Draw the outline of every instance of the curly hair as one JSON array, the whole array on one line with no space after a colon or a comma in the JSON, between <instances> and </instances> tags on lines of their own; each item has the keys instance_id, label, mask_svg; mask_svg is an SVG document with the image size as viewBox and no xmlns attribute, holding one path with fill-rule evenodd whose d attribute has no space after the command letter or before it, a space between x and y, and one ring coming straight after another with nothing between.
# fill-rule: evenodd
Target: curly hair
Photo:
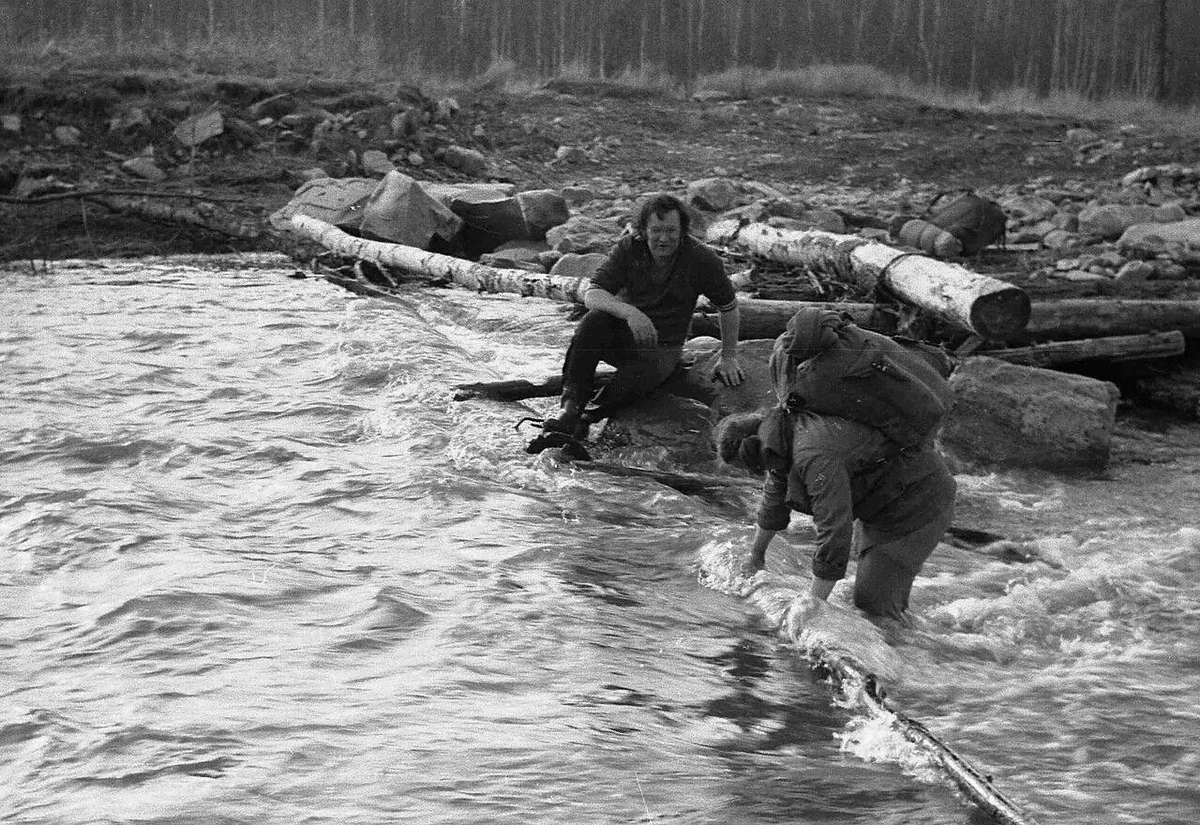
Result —
<instances>
[{"instance_id":1,"label":"curly hair","mask_svg":"<svg viewBox=\"0 0 1200 825\"><path fill-rule=\"evenodd\" d=\"M687 236L690 229L690 217L687 207L677 198L669 194L659 192L647 196L640 208L634 226L637 234L644 237L650 216L654 215L662 219L671 211L678 211L682 236Z\"/></svg>"},{"instance_id":2,"label":"curly hair","mask_svg":"<svg viewBox=\"0 0 1200 825\"><path fill-rule=\"evenodd\" d=\"M743 443L750 439L757 439L757 434L764 417L761 412L745 412L732 414L720 420L713 430L712 438L721 461L726 464L738 464L745 466L745 456L742 451ZM746 467L754 471L754 467Z\"/></svg>"}]
</instances>

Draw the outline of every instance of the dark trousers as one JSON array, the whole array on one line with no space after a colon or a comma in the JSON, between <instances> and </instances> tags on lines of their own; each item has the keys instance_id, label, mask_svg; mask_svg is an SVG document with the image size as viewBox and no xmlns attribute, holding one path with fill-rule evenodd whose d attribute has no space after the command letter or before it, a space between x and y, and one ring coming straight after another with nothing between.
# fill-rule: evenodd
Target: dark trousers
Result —
<instances>
[{"instance_id":1,"label":"dark trousers","mask_svg":"<svg viewBox=\"0 0 1200 825\"><path fill-rule=\"evenodd\" d=\"M860 522L856 537L859 553L854 592L854 602L857 607L873 615L899 619L907 608L912 585L925 561L933 552L952 520L954 510L952 502L932 516L924 526L906 534L894 534Z\"/></svg>"},{"instance_id":2,"label":"dark trousers","mask_svg":"<svg viewBox=\"0 0 1200 825\"><path fill-rule=\"evenodd\" d=\"M592 417L598 420L646 395L666 380L678 365L681 355L681 345L640 348L636 346L628 326L623 320L600 310L590 310L579 322L566 354L563 367L563 402L574 402L582 406L593 400L596 368L601 361L618 368L614 378L595 398L596 405Z\"/></svg>"}]
</instances>

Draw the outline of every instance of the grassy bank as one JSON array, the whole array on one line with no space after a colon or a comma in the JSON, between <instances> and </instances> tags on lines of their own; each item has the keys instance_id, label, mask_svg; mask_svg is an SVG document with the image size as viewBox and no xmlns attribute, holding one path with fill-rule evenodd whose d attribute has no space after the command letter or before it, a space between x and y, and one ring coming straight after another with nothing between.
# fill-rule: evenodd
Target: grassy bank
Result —
<instances>
[{"instance_id":1,"label":"grassy bank","mask_svg":"<svg viewBox=\"0 0 1200 825\"><path fill-rule=\"evenodd\" d=\"M648 93L679 97L710 90L748 98L833 96L888 97L910 100L919 105L968 111L1041 115L1087 122L1136 123L1182 133L1200 133L1200 107L1170 108L1149 98L1121 97L1090 99L1067 90L1044 96L1028 88L1014 87L987 94L929 86L874 66L859 64L816 65L780 71L738 66L685 81L656 66L627 69L600 80L586 64L568 64L553 77L531 75L509 60L497 60L482 74L468 78L449 77L415 63L399 66L383 63L376 39L329 32L271 39L225 35L213 42L180 44L163 35L116 42L106 38L53 39L34 44L9 45L7 62L0 72L14 80L61 71L162 73L180 79L238 75L266 78L312 76L359 82L365 85L400 81L418 86L430 94L531 93L549 81L596 82L643 97Z\"/></svg>"}]
</instances>

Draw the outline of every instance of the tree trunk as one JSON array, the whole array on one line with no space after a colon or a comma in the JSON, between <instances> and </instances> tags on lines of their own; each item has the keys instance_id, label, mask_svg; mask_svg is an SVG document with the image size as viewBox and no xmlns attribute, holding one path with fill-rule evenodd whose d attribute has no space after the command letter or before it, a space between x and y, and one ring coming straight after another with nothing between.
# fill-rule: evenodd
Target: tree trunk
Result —
<instances>
[{"instance_id":1,"label":"tree trunk","mask_svg":"<svg viewBox=\"0 0 1200 825\"><path fill-rule=\"evenodd\" d=\"M1160 358L1182 355L1185 349L1185 339L1181 332L1175 330L1139 335L1117 336L1040 344L1027 347L985 351L979 354L1012 363L1046 367L1059 364L1091 360L1126 361Z\"/></svg>"},{"instance_id":2,"label":"tree trunk","mask_svg":"<svg viewBox=\"0 0 1200 825\"><path fill-rule=\"evenodd\" d=\"M734 220L716 222L708 229L707 238L709 242L783 263L835 274L865 285L881 284L908 303L929 310L986 340L1007 341L1021 334L1029 317L1030 303L1027 294L1020 288L962 267L852 236L816 230L801 231L778 229L761 223L741 226Z\"/></svg>"},{"instance_id":3,"label":"tree trunk","mask_svg":"<svg viewBox=\"0 0 1200 825\"><path fill-rule=\"evenodd\" d=\"M873 304L863 303L830 303L768 300L739 297L738 305L740 317L739 340L774 339L785 331L787 323L801 308L810 307L848 313L857 326L887 334L895 333L897 325L895 315ZM715 337L719 335L718 313L713 307L704 307L693 316L691 332L693 336L706 335Z\"/></svg>"},{"instance_id":4,"label":"tree trunk","mask_svg":"<svg viewBox=\"0 0 1200 825\"><path fill-rule=\"evenodd\" d=\"M1154 96L1161 100L1168 96L1167 79L1168 56L1167 45L1168 22L1167 7L1167 0L1158 0L1157 16L1155 34L1155 69Z\"/></svg>"},{"instance_id":5,"label":"tree trunk","mask_svg":"<svg viewBox=\"0 0 1200 825\"><path fill-rule=\"evenodd\" d=\"M290 220L290 227L294 233L339 254L433 277L446 279L458 285L479 291L498 293L509 293L581 303L584 292L590 283L589 279L559 277L519 270L498 269L477 263L408 246L367 240L353 236L323 221L304 215L295 215Z\"/></svg>"},{"instance_id":6,"label":"tree trunk","mask_svg":"<svg viewBox=\"0 0 1200 825\"><path fill-rule=\"evenodd\" d=\"M1029 322L1022 335L1009 340L1024 341L1044 339L1064 340L1179 330L1185 338L1194 339L1200 338L1200 300L1124 300L1105 298L1101 299L1071 299L1037 302L1032 305Z\"/></svg>"}]
</instances>

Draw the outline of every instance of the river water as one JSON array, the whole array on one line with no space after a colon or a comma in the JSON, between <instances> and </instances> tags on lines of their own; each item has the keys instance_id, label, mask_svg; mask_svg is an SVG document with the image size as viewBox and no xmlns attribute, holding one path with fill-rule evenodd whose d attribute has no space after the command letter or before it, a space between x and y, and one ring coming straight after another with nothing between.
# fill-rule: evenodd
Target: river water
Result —
<instances>
[{"instance_id":1,"label":"river water","mask_svg":"<svg viewBox=\"0 0 1200 825\"><path fill-rule=\"evenodd\" d=\"M980 815L902 743L837 699L769 616L716 577L750 538L753 495L702 501L646 481L572 471L525 454L514 421L551 403L452 402L454 383L554 373L571 329L558 306L545 301L415 289L398 304L354 297L317 279L295 280L281 259L67 263L0 274L0 819L22 823L494 823L977 823ZM1107 478L1074 481L1019 474L960 475L971 525L1030 538L1039 558L1026 564L944 544L917 583L913 627L882 633L856 617L841 586L820 621L885 678L894 705L928 726L1041 823L1194 823L1200 810L1200 462L1194 430L1165 424L1148 436L1170 460L1117 460ZM773 549L770 577L803 586L808 534L801 520Z\"/></svg>"}]
</instances>

